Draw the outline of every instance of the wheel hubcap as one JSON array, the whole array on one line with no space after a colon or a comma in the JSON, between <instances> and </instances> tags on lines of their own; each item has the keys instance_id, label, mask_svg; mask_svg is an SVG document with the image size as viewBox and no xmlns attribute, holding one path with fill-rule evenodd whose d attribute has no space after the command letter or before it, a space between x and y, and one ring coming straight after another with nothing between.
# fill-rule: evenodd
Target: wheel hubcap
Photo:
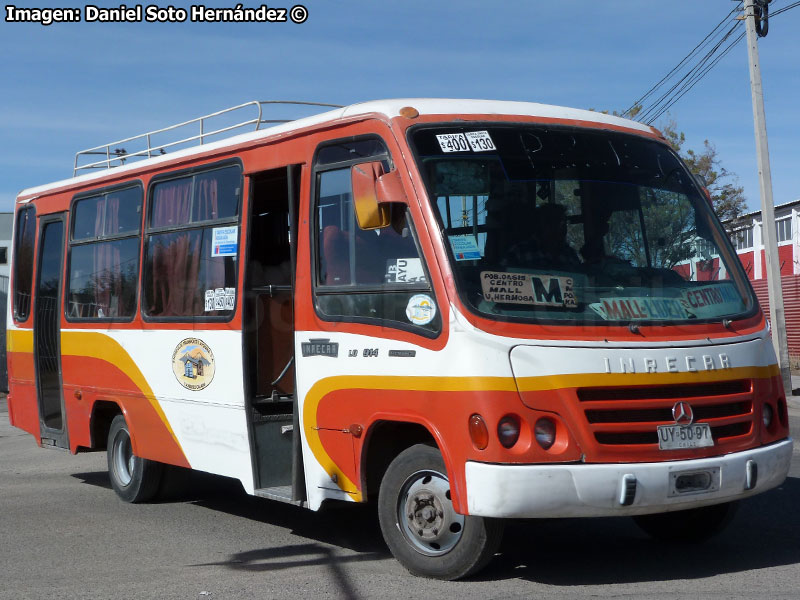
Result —
<instances>
[{"instance_id":1,"label":"wheel hubcap","mask_svg":"<svg viewBox=\"0 0 800 600\"><path fill-rule=\"evenodd\" d=\"M455 512L451 503L449 482L444 474L427 470L416 472L408 478L402 488L398 503L398 520L399 528L413 548L422 554L429 556L435 556L444 554L451 550L459 541L463 532L464 516Z\"/></svg>"},{"instance_id":2,"label":"wheel hubcap","mask_svg":"<svg viewBox=\"0 0 800 600\"><path fill-rule=\"evenodd\" d=\"M124 430L120 430L116 435L114 439L113 450L113 463L115 467L115 473L119 482L123 487L128 485L131 481L135 458L133 453L129 435Z\"/></svg>"}]
</instances>

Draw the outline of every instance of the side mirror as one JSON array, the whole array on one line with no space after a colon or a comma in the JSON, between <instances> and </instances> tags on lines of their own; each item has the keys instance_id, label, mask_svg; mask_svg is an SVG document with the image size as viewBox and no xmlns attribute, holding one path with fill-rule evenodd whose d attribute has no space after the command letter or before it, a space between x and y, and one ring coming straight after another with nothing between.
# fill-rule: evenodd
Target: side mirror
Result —
<instances>
[{"instance_id":1,"label":"side mirror","mask_svg":"<svg viewBox=\"0 0 800 600\"><path fill-rule=\"evenodd\" d=\"M359 227L364 230L381 229L391 224L391 203L396 202L406 203L407 199L403 189L399 174L396 170L385 174L381 162L376 161L353 165L351 169L351 179L354 207Z\"/></svg>"}]
</instances>

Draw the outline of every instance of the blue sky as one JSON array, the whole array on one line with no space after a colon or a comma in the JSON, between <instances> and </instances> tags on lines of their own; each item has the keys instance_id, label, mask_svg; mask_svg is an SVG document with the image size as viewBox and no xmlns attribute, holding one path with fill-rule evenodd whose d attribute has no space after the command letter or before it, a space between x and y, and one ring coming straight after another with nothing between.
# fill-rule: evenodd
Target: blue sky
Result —
<instances>
[{"instance_id":1,"label":"blue sky","mask_svg":"<svg viewBox=\"0 0 800 600\"><path fill-rule=\"evenodd\" d=\"M347 104L378 98L430 96L532 101L584 108L624 110L672 68L737 5L731 0L579 0L541 1L409 0L400 3L372 0L304 0L310 16L305 23L235 24L64 23L47 26L0 22L0 211L12 210L14 197L22 189L70 177L75 151L174 123L250 100L297 99ZM760 206L746 46L742 41L669 112L687 138L687 147L700 149L705 138L714 143L724 166L737 174L753 211ZM759 41L776 205L800 198L800 170L796 148L800 135L800 11L799 7L771 19L769 36ZM206 7L231 8L236 2L211 0ZM790 4L792 0L773 0L772 13ZM83 9L86 1L49 4ZM269 6L290 8L294 3L277 1ZM16 6L48 6L17 1ZM102 7L120 4L96 2Z\"/></svg>"}]
</instances>

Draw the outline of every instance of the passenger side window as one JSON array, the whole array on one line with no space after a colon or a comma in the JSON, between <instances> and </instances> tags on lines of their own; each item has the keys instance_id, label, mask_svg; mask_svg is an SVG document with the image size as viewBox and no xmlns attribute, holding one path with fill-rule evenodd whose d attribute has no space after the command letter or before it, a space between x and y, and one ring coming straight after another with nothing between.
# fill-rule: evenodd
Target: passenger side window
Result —
<instances>
[{"instance_id":1,"label":"passenger side window","mask_svg":"<svg viewBox=\"0 0 800 600\"><path fill-rule=\"evenodd\" d=\"M149 222L145 248L144 297L144 311L147 316L165 318L200 317L229 317L235 311L239 234L238 217L240 208L242 177L240 166L230 166L155 183L151 188Z\"/></svg>"},{"instance_id":2,"label":"passenger side window","mask_svg":"<svg viewBox=\"0 0 800 600\"><path fill-rule=\"evenodd\" d=\"M18 211L15 233L14 270L14 317L19 322L25 322L30 314L31 298L31 290L33 278L33 267L34 247L36 231L36 218L34 206L28 206Z\"/></svg>"},{"instance_id":3,"label":"passenger side window","mask_svg":"<svg viewBox=\"0 0 800 600\"><path fill-rule=\"evenodd\" d=\"M70 246L68 299L66 308L68 320L98 319L109 320L127 320L133 318L136 310L136 291L138 280L143 190L137 186L107 192L75 201L72 212L72 232Z\"/></svg>"},{"instance_id":4,"label":"passenger side window","mask_svg":"<svg viewBox=\"0 0 800 600\"><path fill-rule=\"evenodd\" d=\"M367 159L384 161L384 168L388 171L389 157L381 141L370 139L372 156L364 156L364 152L348 152L346 143L335 144L337 161L324 170L320 169L320 159L326 155L321 149L317 160L316 246L317 250L316 295L317 309L326 317L350 320L379 320L395 326L424 329L430 332L439 331L441 322L427 277L425 265L419 250L412 221L407 206L401 203L392 203L390 225L381 229L364 230L359 227L353 205L351 183L351 166Z\"/></svg>"},{"instance_id":5,"label":"passenger side window","mask_svg":"<svg viewBox=\"0 0 800 600\"><path fill-rule=\"evenodd\" d=\"M358 226L353 208L350 187L350 168L322 172L319 181L319 201L318 236L320 240L319 267L319 284L323 286L333 285L372 286L386 284L425 284L426 280L422 262L412 234L406 206L397 204L391 208L391 226L381 229L364 231Z\"/></svg>"}]
</instances>

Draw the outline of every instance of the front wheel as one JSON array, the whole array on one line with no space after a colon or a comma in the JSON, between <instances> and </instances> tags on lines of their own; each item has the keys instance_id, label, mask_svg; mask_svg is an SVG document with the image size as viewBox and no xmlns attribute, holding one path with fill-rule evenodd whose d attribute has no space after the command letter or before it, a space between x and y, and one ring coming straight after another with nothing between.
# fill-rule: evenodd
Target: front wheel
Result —
<instances>
[{"instance_id":1,"label":"front wheel","mask_svg":"<svg viewBox=\"0 0 800 600\"><path fill-rule=\"evenodd\" d=\"M125 501L133 503L146 501L151 499L157 494L163 471L163 464L158 462L142 458L133 453L129 428L123 415L117 415L112 421L109 432L107 446L107 457L109 474L112 487L119 497Z\"/></svg>"},{"instance_id":2,"label":"front wheel","mask_svg":"<svg viewBox=\"0 0 800 600\"><path fill-rule=\"evenodd\" d=\"M458 514L452 505L449 481L441 454L437 449L424 445L415 445L398 455L388 467L380 487L378 505L380 525L385 541L394 555L412 574L446 580L455 580L477 572L487 564L499 546L503 530L503 522L499 520Z\"/></svg>"},{"instance_id":3,"label":"front wheel","mask_svg":"<svg viewBox=\"0 0 800 600\"><path fill-rule=\"evenodd\" d=\"M694 543L701 542L709 539L723 530L733 517L738 507L738 503L734 502L720 504L673 512L637 516L633 518L637 525L650 536L660 541Z\"/></svg>"}]
</instances>

